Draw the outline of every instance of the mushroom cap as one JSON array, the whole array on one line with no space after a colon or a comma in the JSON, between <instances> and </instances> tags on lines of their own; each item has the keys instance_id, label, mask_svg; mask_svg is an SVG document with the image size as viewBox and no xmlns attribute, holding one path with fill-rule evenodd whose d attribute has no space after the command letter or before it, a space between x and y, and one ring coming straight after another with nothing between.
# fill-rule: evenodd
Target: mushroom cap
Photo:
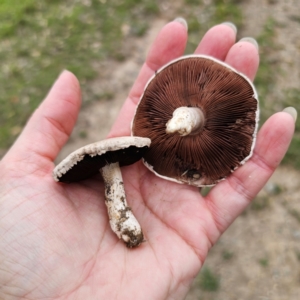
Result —
<instances>
[{"instance_id":1,"label":"mushroom cap","mask_svg":"<svg viewBox=\"0 0 300 300\"><path fill-rule=\"evenodd\" d=\"M228 65L211 57L200 55L190 55L181 57L169 63L156 72L146 85L144 92L137 107L134 119L132 123L132 135L136 136L147 137L151 138L151 145L143 157L144 164L159 177L180 183L186 183L197 186L211 186L222 180L250 158L253 152L258 125L259 111L257 93L252 83L247 77ZM201 109L205 119L203 127L197 135L191 135L181 136L176 133L172 134L166 134L166 124L172 117L173 111L181 106L188 107L195 107Z\"/></svg>"},{"instance_id":2,"label":"mushroom cap","mask_svg":"<svg viewBox=\"0 0 300 300\"><path fill-rule=\"evenodd\" d=\"M101 168L108 164L119 162L120 166L130 165L141 159L144 153L149 146L151 142L149 138L131 137L118 137L107 139L87 145L75 151L66 157L62 162L57 165L53 171L53 177L55 181L63 182L67 183L74 182L86 179L98 173Z\"/></svg>"}]
</instances>

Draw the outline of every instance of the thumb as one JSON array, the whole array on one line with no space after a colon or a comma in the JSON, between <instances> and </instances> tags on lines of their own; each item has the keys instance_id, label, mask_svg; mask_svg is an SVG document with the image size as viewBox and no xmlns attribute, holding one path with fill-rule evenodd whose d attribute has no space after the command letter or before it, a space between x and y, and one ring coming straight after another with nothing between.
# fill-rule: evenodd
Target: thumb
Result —
<instances>
[{"instance_id":1,"label":"thumb","mask_svg":"<svg viewBox=\"0 0 300 300\"><path fill-rule=\"evenodd\" d=\"M18 162L38 161L38 163L41 167L43 162L52 167L52 163L67 140L72 131L78 116L81 101L80 88L77 78L70 71L63 71L52 87L49 93L45 99L35 111L29 120L23 131L15 143L3 159Z\"/></svg>"}]
</instances>

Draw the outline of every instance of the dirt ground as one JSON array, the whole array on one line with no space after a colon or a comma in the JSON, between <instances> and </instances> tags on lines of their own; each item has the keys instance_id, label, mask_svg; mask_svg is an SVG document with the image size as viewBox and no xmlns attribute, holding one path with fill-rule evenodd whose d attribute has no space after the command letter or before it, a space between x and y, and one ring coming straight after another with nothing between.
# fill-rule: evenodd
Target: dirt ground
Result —
<instances>
[{"instance_id":1,"label":"dirt ground","mask_svg":"<svg viewBox=\"0 0 300 300\"><path fill-rule=\"evenodd\" d=\"M300 293L300 203L299 199L300 173L291 168L285 167L280 167L257 198L255 204L248 208L244 214L238 218L211 251L205 264L220 280L220 286L217 291L212 292L200 290L200 277L196 278L191 290L186 299L190 300L203 299L286 300L294 300L299 299ZM133 48L132 55L122 63L108 62L100 66L101 72L99 79L94 82L92 88L103 90L111 89L115 92L112 100L95 102L82 109L75 129L68 143L59 156L58 161L77 148L86 144L105 138L119 111L127 94L137 75L146 55L148 47L160 29L168 20L162 16L153 22L149 31L145 36L132 41ZM281 64L281 68L284 72L284 76L278 76L277 88L279 92L284 88L299 87L300 57L299 53L300 45L300 24L296 22L294 17L300 10L300 4L298 0L273 1L261 0L251 0L243 3L244 24L246 25L238 35L243 36L257 36L270 16L282 24L277 30L276 35L277 42L280 46L276 55Z\"/></svg>"}]
</instances>

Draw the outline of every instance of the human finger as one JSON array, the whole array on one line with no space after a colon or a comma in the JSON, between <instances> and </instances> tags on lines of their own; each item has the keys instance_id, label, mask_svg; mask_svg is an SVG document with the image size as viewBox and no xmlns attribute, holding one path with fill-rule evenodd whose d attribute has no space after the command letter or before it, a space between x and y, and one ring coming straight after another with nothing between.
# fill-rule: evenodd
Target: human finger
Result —
<instances>
[{"instance_id":1,"label":"human finger","mask_svg":"<svg viewBox=\"0 0 300 300\"><path fill-rule=\"evenodd\" d=\"M208 30L206 34L204 35L195 51L196 54L201 54L211 56L220 60L224 60L227 54L230 49L235 43L237 30L234 24L230 23L224 23L215 26Z\"/></svg>"},{"instance_id":2,"label":"human finger","mask_svg":"<svg viewBox=\"0 0 300 300\"><path fill-rule=\"evenodd\" d=\"M5 158L11 158L15 160L26 160L33 156L37 155L48 160L53 161L67 140L73 128L77 118L81 102L80 87L77 79L70 71L64 71L55 82L45 99L36 110L33 114L19 137Z\"/></svg>"},{"instance_id":3,"label":"human finger","mask_svg":"<svg viewBox=\"0 0 300 300\"><path fill-rule=\"evenodd\" d=\"M281 112L270 117L262 127L258 135L256 144L253 155L249 161L247 162L224 181L220 182L217 186L212 189L206 198L207 204L220 231L222 233L247 206L250 202L264 186L279 164L284 156L290 143L294 132L295 120L289 113Z\"/></svg>"},{"instance_id":4,"label":"human finger","mask_svg":"<svg viewBox=\"0 0 300 300\"><path fill-rule=\"evenodd\" d=\"M147 82L154 73L161 67L170 61L182 55L183 55L186 46L187 38L187 24L185 20L181 18L179 18L165 25L161 30L154 41L149 51L144 64L142 67L138 77L130 92L129 97L136 103L139 99L142 93Z\"/></svg>"},{"instance_id":5,"label":"human finger","mask_svg":"<svg viewBox=\"0 0 300 300\"><path fill-rule=\"evenodd\" d=\"M243 38L231 47L226 56L225 62L230 65L238 71L246 75L249 79L253 81L257 72L259 64L259 56L258 45L256 41L252 38Z\"/></svg>"},{"instance_id":6,"label":"human finger","mask_svg":"<svg viewBox=\"0 0 300 300\"><path fill-rule=\"evenodd\" d=\"M110 137L119 135L126 135L130 134L130 123L134 114L136 106L144 90L144 88L147 82L155 72L158 69L170 61L182 55L183 55L186 46L187 38L187 26L185 20L180 18L167 24L163 27L154 41L149 51L145 62L129 94L129 96L125 102L113 127L109 135Z\"/></svg>"}]
</instances>

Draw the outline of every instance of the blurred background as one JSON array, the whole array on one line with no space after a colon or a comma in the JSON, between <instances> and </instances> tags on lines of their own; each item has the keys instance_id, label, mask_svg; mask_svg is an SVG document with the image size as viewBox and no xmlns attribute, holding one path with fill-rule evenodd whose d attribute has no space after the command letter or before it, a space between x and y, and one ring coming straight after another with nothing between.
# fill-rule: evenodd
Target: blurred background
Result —
<instances>
[{"instance_id":1,"label":"blurred background","mask_svg":"<svg viewBox=\"0 0 300 300\"><path fill-rule=\"evenodd\" d=\"M238 39L247 36L256 38L260 47L261 63L255 82L259 95L261 111L261 124L272 114L288 106L294 106L300 113L300 4L298 0L161 0L157 1L137 0L21 0L0 0L0 159L21 131L28 118L47 93L53 82L63 69L71 70L79 79L83 93L83 105L77 124L69 141L62 151L59 160L80 146L105 138L121 107L139 71L151 43L162 26L167 22L181 16L189 22L189 39L186 53L192 53L205 31L215 24L227 21L235 23L238 28ZM300 118L298 118L294 139L285 158L280 167L251 205L233 224L212 250L201 272L195 280L187 300L222 300L231 299L288 300L299 299L300 289Z\"/></svg>"}]
</instances>

